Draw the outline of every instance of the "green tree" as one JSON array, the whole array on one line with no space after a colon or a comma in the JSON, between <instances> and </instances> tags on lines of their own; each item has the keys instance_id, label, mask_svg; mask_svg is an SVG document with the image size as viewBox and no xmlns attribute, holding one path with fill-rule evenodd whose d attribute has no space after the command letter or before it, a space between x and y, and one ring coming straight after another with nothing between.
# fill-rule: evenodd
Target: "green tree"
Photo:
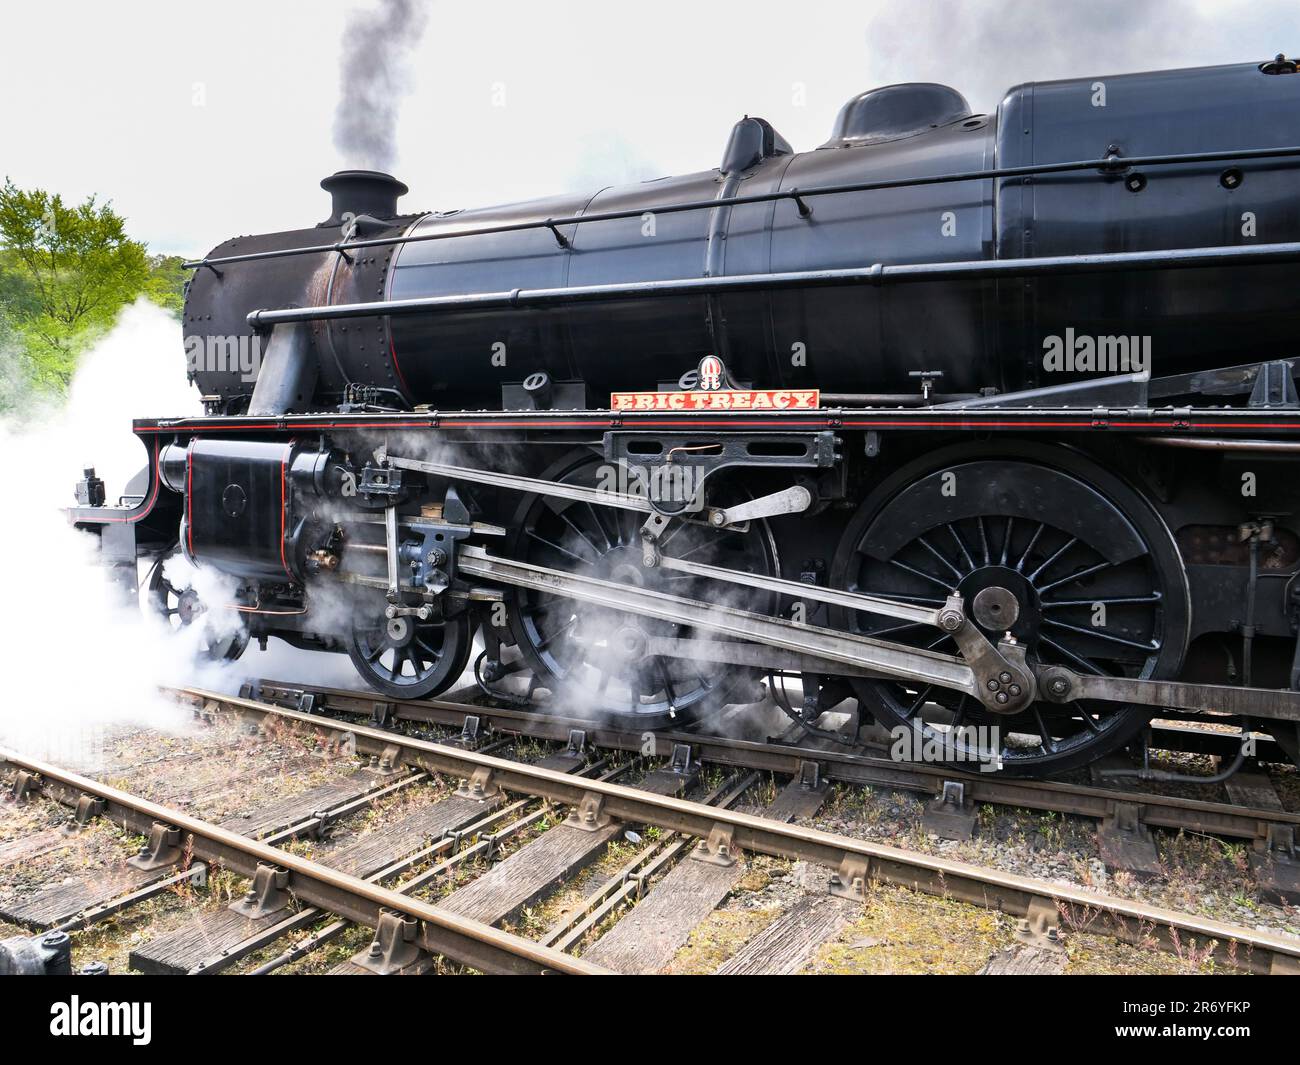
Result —
<instances>
[{"instance_id":1,"label":"green tree","mask_svg":"<svg viewBox=\"0 0 1300 1065\"><path fill-rule=\"evenodd\" d=\"M38 386L62 390L71 378L80 351L113 324L120 310L150 286L150 265L144 245L127 237L124 219L94 197L71 207L58 195L41 190L21 191L7 178L0 196L0 242L4 245L0 265L8 279L0 284L5 313L23 342L28 374ZM160 294L167 288L163 281L155 283Z\"/></svg>"},{"instance_id":2,"label":"green tree","mask_svg":"<svg viewBox=\"0 0 1300 1065\"><path fill-rule=\"evenodd\" d=\"M186 260L181 256L150 255L148 259L149 273L145 293L153 302L170 311L179 319L183 310L185 286L190 276L190 270L183 269L182 265Z\"/></svg>"}]
</instances>

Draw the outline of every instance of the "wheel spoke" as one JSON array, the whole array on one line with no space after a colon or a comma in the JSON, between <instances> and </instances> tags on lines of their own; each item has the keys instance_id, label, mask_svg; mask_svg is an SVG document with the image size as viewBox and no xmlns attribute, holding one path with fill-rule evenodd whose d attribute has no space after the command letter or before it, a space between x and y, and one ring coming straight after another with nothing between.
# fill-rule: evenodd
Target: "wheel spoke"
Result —
<instances>
[{"instance_id":1,"label":"wheel spoke","mask_svg":"<svg viewBox=\"0 0 1300 1065\"><path fill-rule=\"evenodd\" d=\"M890 558L889 563L894 566L941 587L946 591L950 591L951 587L949 583L899 561L895 558Z\"/></svg>"},{"instance_id":2,"label":"wheel spoke","mask_svg":"<svg viewBox=\"0 0 1300 1065\"><path fill-rule=\"evenodd\" d=\"M968 567L967 572L973 572L977 567L975 562L957 529L955 523L949 523L944 527L947 528L962 554Z\"/></svg>"},{"instance_id":3,"label":"wheel spoke","mask_svg":"<svg viewBox=\"0 0 1300 1065\"><path fill-rule=\"evenodd\" d=\"M1064 657L1070 660L1086 672L1098 676L1107 676L1111 675L1089 659L1074 652L1044 634L1040 634L1039 638L1042 643L1050 647Z\"/></svg>"},{"instance_id":4,"label":"wheel spoke","mask_svg":"<svg viewBox=\"0 0 1300 1065\"><path fill-rule=\"evenodd\" d=\"M964 574L956 567L941 553L928 542L923 535L918 537L916 542L919 544L952 573L959 582Z\"/></svg>"},{"instance_id":5,"label":"wheel spoke","mask_svg":"<svg viewBox=\"0 0 1300 1065\"><path fill-rule=\"evenodd\" d=\"M668 705L675 710L678 700L667 665L662 655L656 656L656 660L664 689Z\"/></svg>"},{"instance_id":6,"label":"wheel spoke","mask_svg":"<svg viewBox=\"0 0 1300 1065\"><path fill-rule=\"evenodd\" d=\"M953 712L953 719L950 726L954 731L960 728L965 720L966 708L970 697L968 693L963 692L956 707Z\"/></svg>"},{"instance_id":7,"label":"wheel spoke","mask_svg":"<svg viewBox=\"0 0 1300 1065\"><path fill-rule=\"evenodd\" d=\"M1041 535L1046 527L1045 523L1040 522L1037 528L1031 537L1029 542L1024 552L1015 567L1017 572L1023 572L1023 567L1029 558Z\"/></svg>"},{"instance_id":8,"label":"wheel spoke","mask_svg":"<svg viewBox=\"0 0 1300 1065\"><path fill-rule=\"evenodd\" d=\"M1008 556L1014 525L1014 516L1009 516L1007 520L1007 524L1001 552L1000 563L1003 567L1008 564Z\"/></svg>"},{"instance_id":9,"label":"wheel spoke","mask_svg":"<svg viewBox=\"0 0 1300 1065\"><path fill-rule=\"evenodd\" d=\"M1028 580L1032 583L1036 582L1037 578L1043 573L1072 547L1078 542L1077 537L1070 537L1057 551L1052 554L1032 573L1028 576Z\"/></svg>"},{"instance_id":10,"label":"wheel spoke","mask_svg":"<svg viewBox=\"0 0 1300 1065\"><path fill-rule=\"evenodd\" d=\"M1089 729L1095 734L1099 735L1104 731L1093 718L1086 708L1079 701L1073 701L1067 704L1075 709L1086 726Z\"/></svg>"},{"instance_id":11,"label":"wheel spoke","mask_svg":"<svg viewBox=\"0 0 1300 1065\"><path fill-rule=\"evenodd\" d=\"M660 537L659 546L661 550L667 546L681 531L687 527L686 521L677 521L675 525L665 534Z\"/></svg>"},{"instance_id":12,"label":"wheel spoke","mask_svg":"<svg viewBox=\"0 0 1300 1065\"><path fill-rule=\"evenodd\" d=\"M1056 600L1045 600L1041 603L1044 609L1055 609L1071 607L1091 607L1097 604L1111 605L1159 603L1163 597L1157 592L1149 595L1139 596L1100 597L1092 599Z\"/></svg>"},{"instance_id":13,"label":"wheel spoke","mask_svg":"<svg viewBox=\"0 0 1300 1065\"><path fill-rule=\"evenodd\" d=\"M551 541L530 529L526 532L529 537L543 544L553 550L567 556L579 565L586 565L585 559L564 547Z\"/></svg>"},{"instance_id":14,"label":"wheel spoke","mask_svg":"<svg viewBox=\"0 0 1300 1065\"><path fill-rule=\"evenodd\" d=\"M539 641L536 645L539 650L544 650L550 647L553 642L570 631L576 624L579 618L575 613L568 621Z\"/></svg>"},{"instance_id":15,"label":"wheel spoke","mask_svg":"<svg viewBox=\"0 0 1300 1065\"><path fill-rule=\"evenodd\" d=\"M1073 582L1109 568L1113 568L1117 564L1107 561L1103 561L1092 566L1068 575L1052 583L1045 585L1038 589L1040 596L1050 590Z\"/></svg>"},{"instance_id":16,"label":"wheel spoke","mask_svg":"<svg viewBox=\"0 0 1300 1065\"><path fill-rule=\"evenodd\" d=\"M677 557L683 559L688 558L692 555L706 548L711 546L710 540L704 539L699 543L678 555Z\"/></svg>"},{"instance_id":17,"label":"wheel spoke","mask_svg":"<svg viewBox=\"0 0 1300 1065\"><path fill-rule=\"evenodd\" d=\"M596 545L587 534L582 531L568 516L566 512L559 512L558 515L568 528L571 529L580 542L586 545L592 554L592 558L587 561L592 562L599 560L600 552Z\"/></svg>"},{"instance_id":18,"label":"wheel spoke","mask_svg":"<svg viewBox=\"0 0 1300 1065\"><path fill-rule=\"evenodd\" d=\"M933 685L926 685L918 694L904 715L909 719L913 718L924 705L933 689Z\"/></svg>"},{"instance_id":19,"label":"wheel spoke","mask_svg":"<svg viewBox=\"0 0 1300 1065\"><path fill-rule=\"evenodd\" d=\"M1032 711L1038 727L1040 731L1040 742L1039 747L1046 753L1054 752L1057 748L1055 740L1051 737L1038 706L1035 703L1032 707Z\"/></svg>"},{"instance_id":20,"label":"wheel spoke","mask_svg":"<svg viewBox=\"0 0 1300 1065\"><path fill-rule=\"evenodd\" d=\"M1088 629L1049 619L1044 619L1043 624L1085 636L1099 639L1138 650L1153 652L1160 650L1161 644L1154 640L1144 643L1117 636L1100 629Z\"/></svg>"},{"instance_id":21,"label":"wheel spoke","mask_svg":"<svg viewBox=\"0 0 1300 1065\"><path fill-rule=\"evenodd\" d=\"M416 653L413 645L408 644L403 650L403 657L405 662L410 664L412 672L413 679L418 680L422 672L422 665ZM405 671L403 668L403 673L405 676Z\"/></svg>"},{"instance_id":22,"label":"wheel spoke","mask_svg":"<svg viewBox=\"0 0 1300 1065\"><path fill-rule=\"evenodd\" d=\"M589 502L583 502L591 516L594 525L604 541L607 550L613 547L613 543L610 538L608 530L606 526L599 516L599 509Z\"/></svg>"}]
</instances>

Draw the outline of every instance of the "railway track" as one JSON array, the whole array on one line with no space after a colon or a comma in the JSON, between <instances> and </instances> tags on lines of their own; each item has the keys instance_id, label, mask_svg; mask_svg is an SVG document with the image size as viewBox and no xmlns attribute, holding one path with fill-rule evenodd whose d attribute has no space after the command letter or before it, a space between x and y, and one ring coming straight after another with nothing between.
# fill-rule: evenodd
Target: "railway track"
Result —
<instances>
[{"instance_id":1,"label":"railway track","mask_svg":"<svg viewBox=\"0 0 1300 1065\"><path fill-rule=\"evenodd\" d=\"M503 755L526 734L468 728L440 742L252 700L192 689L177 693L202 713L308 735L371 764L338 784L320 809L317 795L298 801L299 815L265 813L261 839L59 767L3 752L12 797L43 794L77 811L81 821L104 817L147 840L131 866L141 879L107 898L85 899L76 911L29 922L54 939L171 888L205 862L245 878L246 892L234 904L136 949L132 965L145 971L221 972L260 952L256 973L281 969L359 925L373 930L370 945L339 968L348 972L410 972L444 962L486 972L653 972L737 884L743 854L800 861L825 872L825 891L813 891L729 962L730 971L785 971L846 923L880 885L894 885L1020 917L1025 944L1049 953L1075 929L1178 952L1195 943L1221 966L1259 973L1295 971L1300 964L1300 940L793 824L817 808L826 792L795 773L782 792L752 812L737 808L763 774L746 765L704 783L682 749L634 785L619 781L639 760L613 764L590 755L607 737L564 734L564 747L530 764ZM460 781L457 790L381 827L405 840L378 848L362 839L340 853L306 856L291 844L397 790L417 788L435 779ZM616 838L634 845L619 866L586 886L583 898L533 939L497 927L603 854ZM431 900L426 889L440 885L455 888ZM482 875L460 881L481 864Z\"/></svg>"},{"instance_id":2,"label":"railway track","mask_svg":"<svg viewBox=\"0 0 1300 1065\"><path fill-rule=\"evenodd\" d=\"M754 742L699 731L654 734L660 752L686 746L694 759L708 764L787 775L814 787L825 780L912 792L928 798L924 826L939 838L968 839L975 829L977 806L986 804L1087 818L1096 822L1099 848L1108 868L1145 876L1154 875L1159 865L1150 829L1202 833L1249 842L1252 873L1264 892L1287 902L1300 900L1300 814L1283 809L1267 778L1252 772L1220 785L1226 797L1218 801L1150 791L959 772L941 765L900 762L887 757L833 748ZM359 717L380 725L401 721L450 727L469 735L517 735L563 743L576 731L597 748L629 752L644 751L645 734L584 720L503 707L473 705L453 699L409 700L378 699L371 693L290 684L268 679L244 687L242 694L307 712ZM1216 753L1231 759L1237 737L1163 722L1155 742L1185 750Z\"/></svg>"}]
</instances>

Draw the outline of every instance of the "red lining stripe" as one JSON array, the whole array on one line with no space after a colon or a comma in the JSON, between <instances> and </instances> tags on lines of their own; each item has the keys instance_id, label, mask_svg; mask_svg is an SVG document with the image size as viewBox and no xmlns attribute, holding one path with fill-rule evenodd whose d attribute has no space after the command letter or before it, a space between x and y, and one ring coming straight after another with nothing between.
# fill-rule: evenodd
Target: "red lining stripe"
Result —
<instances>
[{"instance_id":1,"label":"red lining stripe","mask_svg":"<svg viewBox=\"0 0 1300 1065\"><path fill-rule=\"evenodd\" d=\"M193 535L193 522L194 516L192 503L193 499L192 483L193 469L193 454L191 445L187 450L186 496L185 517L187 528L187 547L192 562L194 558Z\"/></svg>"},{"instance_id":2,"label":"red lining stripe","mask_svg":"<svg viewBox=\"0 0 1300 1065\"><path fill-rule=\"evenodd\" d=\"M360 422L338 421L280 424L253 423L225 424L182 423L137 428L136 433L210 433L222 431L271 432L329 429L335 430L417 428L434 430L450 428L530 428L535 429L617 427L624 429L682 427L787 428L941 428L964 429L995 428L1054 428L1122 430L1129 429L1229 429L1241 431L1272 430L1300 431L1300 418L1293 422L1219 422L1129 421L1121 418L1098 425L1091 421L949 419L945 420L842 420L834 424L830 421L794 420L642 419L615 421L609 418L551 421L489 419L479 420L438 420L387 422Z\"/></svg>"},{"instance_id":3,"label":"red lining stripe","mask_svg":"<svg viewBox=\"0 0 1300 1065\"><path fill-rule=\"evenodd\" d=\"M292 440L286 449L282 462L281 485L281 522L280 551L282 566L288 576L292 579L293 575L288 565L285 550L285 546L287 531L286 525L287 519L287 466L294 444Z\"/></svg>"},{"instance_id":4,"label":"red lining stripe","mask_svg":"<svg viewBox=\"0 0 1300 1065\"><path fill-rule=\"evenodd\" d=\"M156 504L160 489L160 472L158 466L159 443L156 438L153 447L153 460L151 466L151 488L149 496L144 500L133 514L118 516L107 516L90 518L70 516L70 521L87 525L114 523L135 523L148 516ZM87 510L91 508L73 508L68 512L71 516L73 510ZM139 430L153 432L158 430Z\"/></svg>"}]
</instances>

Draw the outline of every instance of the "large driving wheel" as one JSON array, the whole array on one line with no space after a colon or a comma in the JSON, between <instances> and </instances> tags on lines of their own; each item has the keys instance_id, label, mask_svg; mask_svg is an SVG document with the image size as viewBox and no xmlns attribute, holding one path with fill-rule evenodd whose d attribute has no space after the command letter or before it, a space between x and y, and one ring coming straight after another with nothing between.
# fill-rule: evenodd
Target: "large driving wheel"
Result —
<instances>
[{"instance_id":1,"label":"large driving wheel","mask_svg":"<svg viewBox=\"0 0 1300 1065\"><path fill-rule=\"evenodd\" d=\"M709 639L713 634L616 610L604 609L552 594L518 588L508 597L510 629L525 661L560 712L615 720L625 727L652 729L677 727L706 711L753 692L756 678L752 671L693 658L651 653L647 643L654 638ZM512 526L516 531L505 551L511 558L552 568L689 598L717 602L765 612L772 607L772 596L643 565L640 532L646 514L549 497L530 496L521 503ZM755 573L772 574L776 569L775 549L766 523L753 522L747 532L717 530L676 518L661 536L660 547L664 555ZM599 483L603 460L587 451L566 458L541 476L547 479L588 486ZM714 502L728 503L725 493Z\"/></svg>"},{"instance_id":2,"label":"large driving wheel","mask_svg":"<svg viewBox=\"0 0 1300 1065\"><path fill-rule=\"evenodd\" d=\"M836 587L928 606L940 605L951 591L962 595L968 615L994 643L1008 632L1025 646L1030 663L1058 664L1088 675L1167 679L1178 671L1186 645L1190 603L1181 558L1164 522L1137 492L1084 457L1063 448L1027 445L985 448L973 455L969 446L938 453L899 470L870 495L847 530L831 575ZM973 697L932 686L858 678L853 685L864 705L885 727L908 729L914 750L942 751L946 760L972 763L999 758L1004 773L1039 776L1086 764L1128 741L1151 717L1148 708L1097 701L1053 705L1040 700L1014 716L990 713ZM952 637L930 628L842 610L838 620L854 632L953 654L959 653Z\"/></svg>"}]
</instances>

